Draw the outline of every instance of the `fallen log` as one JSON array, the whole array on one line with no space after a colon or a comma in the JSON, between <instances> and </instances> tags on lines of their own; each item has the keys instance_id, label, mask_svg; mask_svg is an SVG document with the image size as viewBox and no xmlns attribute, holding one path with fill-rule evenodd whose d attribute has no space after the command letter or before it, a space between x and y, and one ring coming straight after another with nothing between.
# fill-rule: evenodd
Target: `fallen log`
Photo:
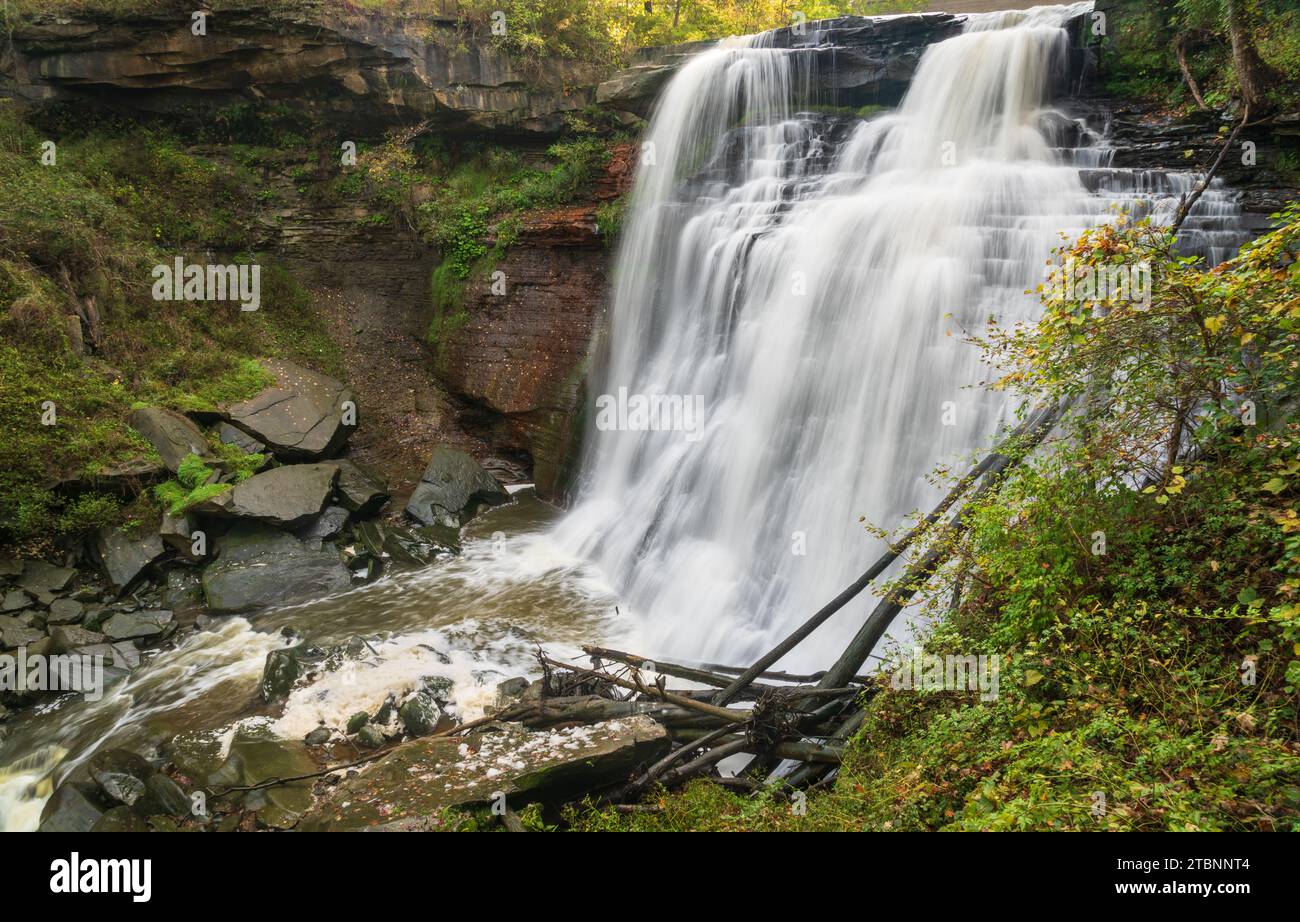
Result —
<instances>
[{"instance_id":1,"label":"fallen log","mask_svg":"<svg viewBox=\"0 0 1300 922\"><path fill-rule=\"evenodd\" d=\"M819 687L840 687L860 669L893 620L951 552L952 541L966 529L966 517L973 504L1000 484L999 476L1014 462L1010 455L996 454L984 474L984 481L967 504L952 517L939 539L922 560L908 568L900 581L900 587L883 599L864 623L846 649L818 683ZM1032 450L1046 437L1064 410L1064 403L1038 411L1032 416L1027 428L1021 427L1027 440L1024 451Z\"/></svg>"},{"instance_id":2,"label":"fallen log","mask_svg":"<svg viewBox=\"0 0 1300 922\"><path fill-rule=\"evenodd\" d=\"M899 541L894 544L857 579L774 648L762 656L713 699L715 704L726 705L759 675L783 657L887 570L917 538L926 533L961 496L979 479L1004 469L1011 459L1000 451L991 453L964 475L937 506ZM1048 431L1059 416L1059 407L1038 409L1008 436L1004 443L1013 442L1022 436L1038 433L1046 422ZM833 684L828 682L829 674L822 677L818 684L825 687L845 685L865 660L864 655L856 668L845 674L840 670L836 671Z\"/></svg>"},{"instance_id":3,"label":"fallen log","mask_svg":"<svg viewBox=\"0 0 1300 922\"><path fill-rule=\"evenodd\" d=\"M599 670L586 669L575 665L563 663L541 653L542 662L552 667L599 679L630 690L650 695L672 704L733 723L743 724L749 720L748 712L720 707L668 692L653 686L648 686L643 682L630 680L614 676Z\"/></svg>"},{"instance_id":4,"label":"fallen log","mask_svg":"<svg viewBox=\"0 0 1300 922\"><path fill-rule=\"evenodd\" d=\"M621 651L585 645L581 648L589 656L595 659L616 661L642 670L648 666L652 667L653 671L685 680L721 688L727 687L732 681L731 677L699 668L664 660L653 659ZM776 688L776 686L760 686L756 684L753 687L759 690ZM709 693L710 699L714 693Z\"/></svg>"}]
</instances>

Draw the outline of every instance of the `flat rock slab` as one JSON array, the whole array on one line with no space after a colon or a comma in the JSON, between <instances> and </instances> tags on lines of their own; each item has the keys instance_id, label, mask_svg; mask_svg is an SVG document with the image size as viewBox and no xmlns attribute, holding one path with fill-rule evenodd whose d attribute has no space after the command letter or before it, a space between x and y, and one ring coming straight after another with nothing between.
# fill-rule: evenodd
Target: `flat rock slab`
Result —
<instances>
[{"instance_id":1,"label":"flat rock slab","mask_svg":"<svg viewBox=\"0 0 1300 922\"><path fill-rule=\"evenodd\" d=\"M175 629L173 612L166 610L153 610L151 611L120 612L112 616L103 623L101 630L108 640L113 641L136 640L145 641L161 639Z\"/></svg>"},{"instance_id":2,"label":"flat rock slab","mask_svg":"<svg viewBox=\"0 0 1300 922\"><path fill-rule=\"evenodd\" d=\"M345 443L352 428L343 424L344 404L353 400L352 391L339 381L288 361L268 360L261 363L275 378L277 383L249 400L231 406L224 412L230 423L266 446L278 457L287 460L317 460L331 455Z\"/></svg>"},{"instance_id":3,"label":"flat rock slab","mask_svg":"<svg viewBox=\"0 0 1300 922\"><path fill-rule=\"evenodd\" d=\"M128 586L151 564L164 553L166 549L159 533L153 532L133 536L125 533L112 526L107 526L96 533L95 548L99 556L104 572L113 588L120 592Z\"/></svg>"},{"instance_id":4,"label":"flat rock slab","mask_svg":"<svg viewBox=\"0 0 1300 922\"><path fill-rule=\"evenodd\" d=\"M168 469L174 473L184 459L191 453L203 457L209 454L208 443L201 429L187 417L169 409L154 407L143 407L132 412L129 418L129 424L154 446Z\"/></svg>"},{"instance_id":5,"label":"flat rock slab","mask_svg":"<svg viewBox=\"0 0 1300 922\"><path fill-rule=\"evenodd\" d=\"M387 485L383 478L351 461L341 460L337 462L339 469L339 477L337 483L337 489L340 504L360 518L367 518L377 513L388 500L390 496Z\"/></svg>"},{"instance_id":6,"label":"flat rock slab","mask_svg":"<svg viewBox=\"0 0 1300 922\"><path fill-rule=\"evenodd\" d=\"M509 502L509 494L500 483L467 453L445 445L434 447L431 458L404 511L424 525L444 525L458 528L470 519L481 505L498 505Z\"/></svg>"},{"instance_id":7,"label":"flat rock slab","mask_svg":"<svg viewBox=\"0 0 1300 922\"><path fill-rule=\"evenodd\" d=\"M670 743L665 728L646 717L633 717L560 730L531 732L516 724L498 724L499 730L469 737L434 737L410 741L334 789L305 816L297 828L304 831L379 829L395 831L436 828L442 811L449 807L470 807L486 803L499 791L514 803L567 798L627 778L637 767L647 765L667 751Z\"/></svg>"},{"instance_id":8,"label":"flat rock slab","mask_svg":"<svg viewBox=\"0 0 1300 922\"><path fill-rule=\"evenodd\" d=\"M77 571L73 568L54 566L38 560L27 560L21 578L17 581L19 586L32 592L40 590L57 592L63 590L75 575Z\"/></svg>"},{"instance_id":9,"label":"flat rock slab","mask_svg":"<svg viewBox=\"0 0 1300 922\"><path fill-rule=\"evenodd\" d=\"M252 523L240 523L216 542L216 559L205 567L202 578L203 591L211 614L243 613L278 605L289 604L342 591L350 587L352 577L333 547L321 547L319 542L301 541L293 536L269 527Z\"/></svg>"},{"instance_id":10,"label":"flat rock slab","mask_svg":"<svg viewBox=\"0 0 1300 922\"><path fill-rule=\"evenodd\" d=\"M277 468L258 474L236 485L231 489L199 504L195 511L204 514L251 519L286 528L295 528L309 524L321 513L333 492L339 466L332 464L296 464Z\"/></svg>"}]
</instances>

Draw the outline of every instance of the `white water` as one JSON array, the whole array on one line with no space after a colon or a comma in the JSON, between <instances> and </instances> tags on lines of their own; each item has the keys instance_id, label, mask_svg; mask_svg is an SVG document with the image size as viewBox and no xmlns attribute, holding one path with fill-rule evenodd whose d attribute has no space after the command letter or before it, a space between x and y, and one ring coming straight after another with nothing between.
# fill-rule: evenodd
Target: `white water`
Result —
<instances>
[{"instance_id":1,"label":"white water","mask_svg":"<svg viewBox=\"0 0 1300 922\"><path fill-rule=\"evenodd\" d=\"M988 373L960 336L994 314L1006 321L1033 317L1044 262L1060 236L1113 217L1113 204L1168 217L1191 177L1113 170L1102 139L1049 106L1067 40L1061 25L1091 4L971 17L965 34L928 48L902 106L855 126L798 111L814 76L807 51L768 48L764 36L730 41L691 60L668 85L646 137L655 160L640 169L618 259L607 370L596 391L704 395L707 426L697 442L673 432L591 432L577 507L553 528L525 521L503 550L482 536L458 560L293 609L230 621L152 659L97 703L68 700L20 725L0 753L0 829L34 829L51 788L103 745L146 746L186 728L218 729L247 718L266 652L284 641L268 631L294 622L322 643L359 633L394 631L353 683L329 676L295 693L283 713L256 719L291 739L323 721L331 726L436 672L455 679L457 708L470 717L487 703L494 668L504 676L528 672L532 640L563 654L568 644L619 637L640 653L741 663L772 644L852 580L880 550L858 519L893 528L936 495L925 473L982 447L1012 408L974 388ZM1234 205L1212 189L1189 222L1193 243L1220 259L1234 243ZM873 601L869 595L850 606L782 665L824 668ZM944 401L955 403L955 425L943 425ZM451 664L430 662L429 646L447 653ZM802 534L807 554L793 553Z\"/></svg>"},{"instance_id":2,"label":"white water","mask_svg":"<svg viewBox=\"0 0 1300 922\"><path fill-rule=\"evenodd\" d=\"M670 431L592 431L578 505L557 530L558 541L611 574L641 621L644 649L658 654L743 663L766 649L855 578L880 551L858 517L892 530L938 495L925 473L985 445L1012 408L975 388L990 372L961 337L995 315L1004 323L1032 318L1038 301L1024 292L1043 280L1044 263L1061 236L1114 217L1112 203L1138 204L1137 184L1095 168L1091 195L1078 167L1105 167L1111 153L1048 103L1067 56L1066 21L1092 8L1088 3L972 17L962 35L928 47L899 110L864 122L835 150L828 121L798 111L791 95L810 82L807 51L769 49L752 40L726 43L691 60L668 85L646 135L654 162L641 164L618 258L606 376L595 392L704 395L705 425L698 441ZM795 668L825 668L875 599L866 593L784 661ZM1168 195L1148 207L1170 212L1175 201ZM944 425L945 402L955 405L953 425Z\"/></svg>"}]
</instances>

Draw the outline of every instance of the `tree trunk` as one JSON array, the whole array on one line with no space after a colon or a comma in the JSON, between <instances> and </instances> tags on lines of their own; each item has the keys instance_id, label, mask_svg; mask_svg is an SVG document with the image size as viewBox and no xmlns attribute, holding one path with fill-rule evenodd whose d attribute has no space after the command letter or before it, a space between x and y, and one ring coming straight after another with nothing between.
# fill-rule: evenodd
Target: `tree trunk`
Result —
<instances>
[{"instance_id":1,"label":"tree trunk","mask_svg":"<svg viewBox=\"0 0 1300 922\"><path fill-rule=\"evenodd\" d=\"M1182 75L1191 93L1198 108L1204 111L1208 109L1198 84L1193 75L1188 64L1186 47L1188 38L1185 34L1179 34L1175 40L1175 49L1177 58Z\"/></svg>"},{"instance_id":2,"label":"tree trunk","mask_svg":"<svg viewBox=\"0 0 1300 922\"><path fill-rule=\"evenodd\" d=\"M1250 0L1225 0L1228 14L1228 22L1234 66L1241 87L1244 103L1258 116L1268 109L1265 94L1268 87L1281 79L1278 73L1259 56L1255 43L1252 28Z\"/></svg>"}]
</instances>

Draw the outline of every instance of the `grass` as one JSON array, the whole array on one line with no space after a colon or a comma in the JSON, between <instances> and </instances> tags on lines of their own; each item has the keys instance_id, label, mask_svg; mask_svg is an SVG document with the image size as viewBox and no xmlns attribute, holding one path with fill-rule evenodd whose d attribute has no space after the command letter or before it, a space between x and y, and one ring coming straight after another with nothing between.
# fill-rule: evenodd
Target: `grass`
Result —
<instances>
[{"instance_id":1,"label":"grass","mask_svg":"<svg viewBox=\"0 0 1300 922\"><path fill-rule=\"evenodd\" d=\"M32 122L7 102L0 103L0 196L6 203L6 219L0 237L0 540L44 540L110 515L105 506L64 509L49 488L58 480L152 453L150 448L124 424L131 408L146 403L188 411L205 410L253 395L271 381L255 359L278 355L337 375L343 361L304 289L287 270L256 252L259 205L251 191L256 184L240 161L197 153L190 141L163 129L85 119L76 127L58 110ZM231 303L154 302L150 268L180 255L188 261L206 261L209 253L228 261L256 261L262 265L262 308L250 314ZM72 348L77 309L97 316L100 341L84 355ZM42 140L59 138L54 165L41 164ZM55 425L41 425L42 407L49 401L56 408Z\"/></svg>"}]
</instances>

